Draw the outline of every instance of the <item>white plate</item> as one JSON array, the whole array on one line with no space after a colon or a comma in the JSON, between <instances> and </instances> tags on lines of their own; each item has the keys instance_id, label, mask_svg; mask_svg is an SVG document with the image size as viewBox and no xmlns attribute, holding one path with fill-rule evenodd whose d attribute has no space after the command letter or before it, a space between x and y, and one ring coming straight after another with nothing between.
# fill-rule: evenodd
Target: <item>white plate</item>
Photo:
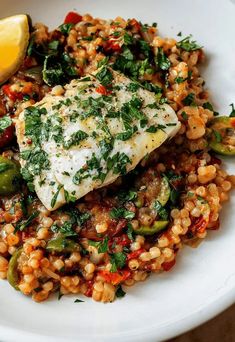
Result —
<instances>
[{"instance_id":1,"label":"white plate","mask_svg":"<svg viewBox=\"0 0 235 342\"><path fill-rule=\"evenodd\" d=\"M185 247L178 257L176 266L172 272L154 276L145 282L128 289L126 297L111 304L101 304L88 299L83 303L75 304L73 297L63 297L61 301L53 300L43 303L37 304L15 291L6 282L0 281L0 335L2 341L71 341L122 342L131 341L154 342L170 338L210 319L235 301L235 198L234 193L232 201L224 206L221 221L221 229L211 233L199 248L195 250ZM2 17L22 12L31 14L33 19L46 23L52 27L61 23L67 11L75 9L82 13L88 12L96 16L107 18L114 18L119 15L125 17L136 17L144 22L158 22L160 31L163 35L171 37L182 31L184 36L190 33L205 47L210 62L204 74L208 86L212 92L212 97L219 111L227 113L229 104L235 101L235 61L234 57L235 45L234 34L235 1L203 0L160 0L117 0L65 0L1 0L0 11ZM234 160L225 160L230 172L235 173Z\"/></svg>"}]
</instances>

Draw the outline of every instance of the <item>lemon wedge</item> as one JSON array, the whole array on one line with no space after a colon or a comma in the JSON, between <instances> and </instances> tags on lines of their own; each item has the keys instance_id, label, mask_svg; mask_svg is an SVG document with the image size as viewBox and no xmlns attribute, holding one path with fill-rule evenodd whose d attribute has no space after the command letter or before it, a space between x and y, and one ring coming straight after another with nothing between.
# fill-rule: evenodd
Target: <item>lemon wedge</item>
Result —
<instances>
[{"instance_id":1,"label":"lemon wedge","mask_svg":"<svg viewBox=\"0 0 235 342\"><path fill-rule=\"evenodd\" d=\"M23 61L26 51L29 40L29 30L28 19L26 15L17 15L15 16L8 17L0 20L0 84L4 82L16 72L20 65Z\"/></svg>"}]
</instances>

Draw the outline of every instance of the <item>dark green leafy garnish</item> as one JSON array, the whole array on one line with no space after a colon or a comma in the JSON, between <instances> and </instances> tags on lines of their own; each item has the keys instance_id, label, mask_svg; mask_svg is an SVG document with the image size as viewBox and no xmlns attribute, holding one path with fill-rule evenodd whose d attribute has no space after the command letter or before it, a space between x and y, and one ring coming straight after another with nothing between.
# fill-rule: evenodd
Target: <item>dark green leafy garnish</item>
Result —
<instances>
[{"instance_id":1,"label":"dark green leafy garnish","mask_svg":"<svg viewBox=\"0 0 235 342\"><path fill-rule=\"evenodd\" d=\"M126 208L121 207L119 208L113 208L110 212L110 214L109 212L111 218L113 219L117 219L121 218L130 219L134 218L135 214L134 212L124 209Z\"/></svg>"},{"instance_id":2,"label":"dark green leafy garnish","mask_svg":"<svg viewBox=\"0 0 235 342\"><path fill-rule=\"evenodd\" d=\"M230 105L232 109L231 112L229 116L231 117L235 117L235 110L234 105L232 102Z\"/></svg>"},{"instance_id":3,"label":"dark green leafy garnish","mask_svg":"<svg viewBox=\"0 0 235 342\"><path fill-rule=\"evenodd\" d=\"M188 120L188 115L184 110L181 114L183 119L186 121Z\"/></svg>"},{"instance_id":4,"label":"dark green leafy garnish","mask_svg":"<svg viewBox=\"0 0 235 342\"><path fill-rule=\"evenodd\" d=\"M77 130L79 131L72 133L72 134L67 142L66 140L63 145L65 149L68 149L72 147L73 146L78 146L80 143L81 142L88 137L88 134L85 132L81 130Z\"/></svg>"},{"instance_id":5,"label":"dark green leafy garnish","mask_svg":"<svg viewBox=\"0 0 235 342\"><path fill-rule=\"evenodd\" d=\"M99 70L97 74L96 73L96 78L99 80L102 85L106 87L106 86L110 85L113 79L113 76L110 70L105 66L100 70Z\"/></svg>"},{"instance_id":6,"label":"dark green leafy garnish","mask_svg":"<svg viewBox=\"0 0 235 342\"><path fill-rule=\"evenodd\" d=\"M171 65L171 62L170 61L164 53L161 47L160 49L159 47L157 57L155 58L155 62L157 66L160 69L164 71L169 69Z\"/></svg>"},{"instance_id":7,"label":"dark green leafy garnish","mask_svg":"<svg viewBox=\"0 0 235 342\"><path fill-rule=\"evenodd\" d=\"M154 208L161 219L165 221L168 219L168 211L163 207L159 201L155 201L154 206Z\"/></svg>"},{"instance_id":8,"label":"dark green leafy garnish","mask_svg":"<svg viewBox=\"0 0 235 342\"><path fill-rule=\"evenodd\" d=\"M84 302L84 301L80 299L77 299L73 302L75 303L79 303Z\"/></svg>"},{"instance_id":9,"label":"dark green leafy garnish","mask_svg":"<svg viewBox=\"0 0 235 342\"><path fill-rule=\"evenodd\" d=\"M118 285L117 289L116 290L116 297L119 298L123 298L126 294L127 293L123 290L121 285Z\"/></svg>"},{"instance_id":10,"label":"dark green leafy garnish","mask_svg":"<svg viewBox=\"0 0 235 342\"><path fill-rule=\"evenodd\" d=\"M40 212L36 211L34 212L25 220L23 220L16 224L15 228L15 232L19 231L23 231L26 228L33 222L36 217L38 217L39 213Z\"/></svg>"},{"instance_id":11,"label":"dark green leafy garnish","mask_svg":"<svg viewBox=\"0 0 235 342\"><path fill-rule=\"evenodd\" d=\"M8 116L2 116L4 117L0 118L0 133L1 133L7 128L12 125L12 121L10 117Z\"/></svg>"},{"instance_id":12,"label":"dark green leafy garnish","mask_svg":"<svg viewBox=\"0 0 235 342\"><path fill-rule=\"evenodd\" d=\"M182 101L185 106L190 106L195 104L194 99L195 101L195 94L193 93L189 93Z\"/></svg>"},{"instance_id":13,"label":"dark green leafy garnish","mask_svg":"<svg viewBox=\"0 0 235 342\"><path fill-rule=\"evenodd\" d=\"M89 245L96 247L98 249L98 253L104 253L108 251L108 241L109 241L108 237L105 237L103 240L98 242L90 240L88 241Z\"/></svg>"},{"instance_id":14,"label":"dark green leafy garnish","mask_svg":"<svg viewBox=\"0 0 235 342\"><path fill-rule=\"evenodd\" d=\"M74 25L75 24L69 23L65 24L63 24L59 26L60 31L64 34L67 35L68 35L71 29Z\"/></svg>"},{"instance_id":15,"label":"dark green leafy garnish","mask_svg":"<svg viewBox=\"0 0 235 342\"><path fill-rule=\"evenodd\" d=\"M116 252L118 253L114 253L110 254L110 261L112 265L110 272L115 272L119 269L121 269L125 266L126 260L126 256L125 254L121 252Z\"/></svg>"},{"instance_id":16,"label":"dark green leafy garnish","mask_svg":"<svg viewBox=\"0 0 235 342\"><path fill-rule=\"evenodd\" d=\"M192 36L193 35L190 35L186 37L177 43L177 47L178 47L186 51L194 51L202 48L202 46L200 46L195 42L197 41L191 40Z\"/></svg>"},{"instance_id":17,"label":"dark green leafy garnish","mask_svg":"<svg viewBox=\"0 0 235 342\"><path fill-rule=\"evenodd\" d=\"M58 196L60 191L63 187L63 185L59 185L56 192L52 198L51 203L51 207L53 208L55 206L57 199Z\"/></svg>"}]
</instances>

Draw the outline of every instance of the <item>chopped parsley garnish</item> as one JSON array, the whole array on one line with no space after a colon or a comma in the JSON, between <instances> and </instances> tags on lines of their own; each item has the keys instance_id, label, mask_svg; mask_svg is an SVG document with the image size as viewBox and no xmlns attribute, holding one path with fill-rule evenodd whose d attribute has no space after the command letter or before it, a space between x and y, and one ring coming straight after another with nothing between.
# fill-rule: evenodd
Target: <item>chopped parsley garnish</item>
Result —
<instances>
[{"instance_id":1,"label":"chopped parsley garnish","mask_svg":"<svg viewBox=\"0 0 235 342\"><path fill-rule=\"evenodd\" d=\"M235 110L234 105L232 102L230 105L232 109L230 114L229 117L235 117Z\"/></svg>"},{"instance_id":2,"label":"chopped parsley garnish","mask_svg":"<svg viewBox=\"0 0 235 342\"><path fill-rule=\"evenodd\" d=\"M185 106L191 106L195 104L194 99L195 101L195 94L193 93L189 93L182 101Z\"/></svg>"},{"instance_id":3,"label":"chopped parsley garnish","mask_svg":"<svg viewBox=\"0 0 235 342\"><path fill-rule=\"evenodd\" d=\"M123 203L128 201L132 201L136 199L137 197L137 192L135 191L130 190L128 191L120 191L118 195L118 197L119 201Z\"/></svg>"},{"instance_id":4,"label":"chopped parsley garnish","mask_svg":"<svg viewBox=\"0 0 235 342\"><path fill-rule=\"evenodd\" d=\"M118 219L120 218L131 219L135 217L135 213L131 211L124 209L126 208L121 207L119 208L113 208L110 212L109 214L112 219Z\"/></svg>"},{"instance_id":5,"label":"chopped parsley garnish","mask_svg":"<svg viewBox=\"0 0 235 342\"><path fill-rule=\"evenodd\" d=\"M110 156L107 160L107 167L108 171L112 170L114 174L119 174L123 175L126 174L126 168L127 164L131 163L131 161L128 156L124 153L117 152L116 154L111 157Z\"/></svg>"},{"instance_id":6,"label":"chopped parsley garnish","mask_svg":"<svg viewBox=\"0 0 235 342\"><path fill-rule=\"evenodd\" d=\"M99 70L97 74L96 73L96 77L100 82L103 86L107 86L110 85L113 79L113 76L110 70L105 66L100 70Z\"/></svg>"},{"instance_id":7,"label":"chopped parsley garnish","mask_svg":"<svg viewBox=\"0 0 235 342\"><path fill-rule=\"evenodd\" d=\"M80 143L81 142L88 137L88 134L85 132L81 130L77 130L79 131L72 133L69 140L65 141L63 145L65 149L68 149L73 146L78 146Z\"/></svg>"},{"instance_id":8,"label":"chopped parsley garnish","mask_svg":"<svg viewBox=\"0 0 235 342\"><path fill-rule=\"evenodd\" d=\"M30 225L31 225L31 224L34 220L34 219L38 217L39 213L40 212L36 211L34 212L25 220L23 220L16 224L14 232L21 231L22 231Z\"/></svg>"},{"instance_id":9,"label":"chopped parsley garnish","mask_svg":"<svg viewBox=\"0 0 235 342\"><path fill-rule=\"evenodd\" d=\"M127 234L128 238L132 241L134 240L134 235L133 237L134 231L131 224L129 222L127 225Z\"/></svg>"},{"instance_id":10,"label":"chopped parsley garnish","mask_svg":"<svg viewBox=\"0 0 235 342\"><path fill-rule=\"evenodd\" d=\"M119 133L116 135L116 139L119 140L125 141L130 139L138 130L137 126L133 126L133 127L124 132Z\"/></svg>"},{"instance_id":11,"label":"chopped parsley garnish","mask_svg":"<svg viewBox=\"0 0 235 342\"><path fill-rule=\"evenodd\" d=\"M188 120L188 115L184 110L181 114L182 118L186 121Z\"/></svg>"},{"instance_id":12,"label":"chopped parsley garnish","mask_svg":"<svg viewBox=\"0 0 235 342\"><path fill-rule=\"evenodd\" d=\"M127 293L123 290L121 285L119 284L116 290L116 297L119 298L123 298L126 294Z\"/></svg>"},{"instance_id":13,"label":"chopped parsley garnish","mask_svg":"<svg viewBox=\"0 0 235 342\"><path fill-rule=\"evenodd\" d=\"M169 69L171 65L171 62L170 61L164 53L162 48L158 48L158 53L155 59L155 62L157 66L160 69L164 71Z\"/></svg>"},{"instance_id":14,"label":"chopped parsley garnish","mask_svg":"<svg viewBox=\"0 0 235 342\"><path fill-rule=\"evenodd\" d=\"M53 224L51 227L52 232L57 233L59 232L60 233L65 237L77 236L77 234L74 230L73 228L74 222L73 220L68 220L70 221L66 221L60 226L57 224Z\"/></svg>"},{"instance_id":15,"label":"chopped parsley garnish","mask_svg":"<svg viewBox=\"0 0 235 342\"><path fill-rule=\"evenodd\" d=\"M69 23L65 24L63 24L59 26L60 31L64 34L68 35L71 29L74 25L75 24Z\"/></svg>"},{"instance_id":16,"label":"chopped parsley garnish","mask_svg":"<svg viewBox=\"0 0 235 342\"><path fill-rule=\"evenodd\" d=\"M130 83L127 85L127 90L133 92L135 92L141 87L140 84L136 83L132 83L134 82Z\"/></svg>"},{"instance_id":17,"label":"chopped parsley garnish","mask_svg":"<svg viewBox=\"0 0 235 342\"><path fill-rule=\"evenodd\" d=\"M80 299L77 299L73 302L75 303L79 303L84 302L84 301Z\"/></svg>"},{"instance_id":18,"label":"chopped parsley garnish","mask_svg":"<svg viewBox=\"0 0 235 342\"><path fill-rule=\"evenodd\" d=\"M189 52L190 51L194 51L202 48L202 46L200 46L195 42L197 41L191 40L192 36L193 35L190 35L186 37L177 43L177 47L178 47L184 50Z\"/></svg>"},{"instance_id":19,"label":"chopped parsley garnish","mask_svg":"<svg viewBox=\"0 0 235 342\"><path fill-rule=\"evenodd\" d=\"M206 109L207 109L214 112L214 110L212 104L210 102L206 102L203 104L203 108Z\"/></svg>"},{"instance_id":20,"label":"chopped parsley garnish","mask_svg":"<svg viewBox=\"0 0 235 342\"><path fill-rule=\"evenodd\" d=\"M4 117L0 118L0 133L1 133L7 128L12 125L12 121L10 117L8 116L2 116Z\"/></svg>"},{"instance_id":21,"label":"chopped parsley garnish","mask_svg":"<svg viewBox=\"0 0 235 342\"><path fill-rule=\"evenodd\" d=\"M112 265L110 272L117 272L118 269L122 269L125 265L126 261L126 256L125 254L121 252L116 252L118 253L114 253L110 254L110 261Z\"/></svg>"},{"instance_id":22,"label":"chopped parsley garnish","mask_svg":"<svg viewBox=\"0 0 235 342\"><path fill-rule=\"evenodd\" d=\"M104 253L108 251L108 241L109 241L108 237L105 237L103 240L98 242L90 240L88 241L89 245L96 247L98 249L98 253Z\"/></svg>"},{"instance_id":23,"label":"chopped parsley garnish","mask_svg":"<svg viewBox=\"0 0 235 342\"><path fill-rule=\"evenodd\" d=\"M60 191L63 187L63 185L59 185L57 189L57 190L52 198L51 203L51 207L53 208L55 206L57 199L58 196Z\"/></svg>"},{"instance_id":24,"label":"chopped parsley garnish","mask_svg":"<svg viewBox=\"0 0 235 342\"><path fill-rule=\"evenodd\" d=\"M163 207L159 201L155 201L154 206L154 208L159 216L162 220L167 220L168 218L168 214L167 210Z\"/></svg>"},{"instance_id":25,"label":"chopped parsley garnish","mask_svg":"<svg viewBox=\"0 0 235 342\"><path fill-rule=\"evenodd\" d=\"M156 133L158 129L157 126L152 125L153 126L151 126L145 130L147 131L145 132L152 133Z\"/></svg>"},{"instance_id":26,"label":"chopped parsley garnish","mask_svg":"<svg viewBox=\"0 0 235 342\"><path fill-rule=\"evenodd\" d=\"M128 45L132 45L133 43L133 37L126 32L125 33L123 37L124 40L124 44Z\"/></svg>"},{"instance_id":27,"label":"chopped parsley garnish","mask_svg":"<svg viewBox=\"0 0 235 342\"><path fill-rule=\"evenodd\" d=\"M178 84L185 82L188 78L184 78L179 76L175 78L175 83L179 83Z\"/></svg>"},{"instance_id":28,"label":"chopped parsley garnish","mask_svg":"<svg viewBox=\"0 0 235 342\"><path fill-rule=\"evenodd\" d=\"M108 64L109 58L110 57L104 57L104 58L99 61L98 60L97 67L99 68L103 66Z\"/></svg>"}]
</instances>

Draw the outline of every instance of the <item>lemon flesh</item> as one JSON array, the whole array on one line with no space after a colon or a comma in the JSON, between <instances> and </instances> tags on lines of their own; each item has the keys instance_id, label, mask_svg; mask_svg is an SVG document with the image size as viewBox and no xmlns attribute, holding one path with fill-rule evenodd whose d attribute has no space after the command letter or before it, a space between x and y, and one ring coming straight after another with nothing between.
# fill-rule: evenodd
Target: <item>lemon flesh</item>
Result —
<instances>
[{"instance_id":1,"label":"lemon flesh","mask_svg":"<svg viewBox=\"0 0 235 342\"><path fill-rule=\"evenodd\" d=\"M29 40L29 30L28 19L26 15L15 15L17 16L8 17L0 20L0 84L3 83L16 72L20 65L23 61L25 55Z\"/></svg>"}]
</instances>

